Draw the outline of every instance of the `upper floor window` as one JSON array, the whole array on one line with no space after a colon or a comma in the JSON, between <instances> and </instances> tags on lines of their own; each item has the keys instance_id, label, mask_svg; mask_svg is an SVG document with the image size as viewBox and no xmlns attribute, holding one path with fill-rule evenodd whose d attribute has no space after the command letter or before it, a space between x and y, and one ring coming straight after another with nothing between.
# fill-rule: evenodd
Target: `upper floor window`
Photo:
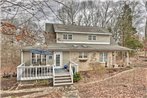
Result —
<instances>
[{"instance_id":1,"label":"upper floor window","mask_svg":"<svg viewBox=\"0 0 147 98\"><path fill-rule=\"evenodd\" d=\"M96 40L96 35L89 35L88 38L88 40Z\"/></svg>"},{"instance_id":2,"label":"upper floor window","mask_svg":"<svg viewBox=\"0 0 147 98\"><path fill-rule=\"evenodd\" d=\"M108 57L108 53L106 52L101 52L99 55L99 61L102 62L107 62Z\"/></svg>"},{"instance_id":3,"label":"upper floor window","mask_svg":"<svg viewBox=\"0 0 147 98\"><path fill-rule=\"evenodd\" d=\"M63 39L68 40L72 40L72 34L63 34Z\"/></svg>"}]
</instances>

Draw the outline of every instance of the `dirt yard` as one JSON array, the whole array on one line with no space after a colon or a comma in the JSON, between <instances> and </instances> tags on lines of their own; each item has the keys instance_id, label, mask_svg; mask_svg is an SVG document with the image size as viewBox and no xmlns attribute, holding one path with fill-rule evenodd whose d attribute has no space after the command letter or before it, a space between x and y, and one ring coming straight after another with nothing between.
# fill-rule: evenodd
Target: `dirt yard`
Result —
<instances>
[{"instance_id":1,"label":"dirt yard","mask_svg":"<svg viewBox=\"0 0 147 98\"><path fill-rule=\"evenodd\" d=\"M2 91L2 97L6 97L10 96L15 97L26 98L29 96L31 96L33 98L69 98L75 96L77 96L73 98L97 98L97 96L99 96L98 98L147 98L147 68L136 68L125 71L124 71L117 73L112 76L106 77L103 79L91 80L91 81L87 79L89 81L85 82L84 83L82 79L80 82L76 83L72 86L50 87L52 86L46 87L48 86L44 87L29 88L25 88L17 90L10 90ZM91 79L93 78L88 78Z\"/></svg>"},{"instance_id":2,"label":"dirt yard","mask_svg":"<svg viewBox=\"0 0 147 98\"><path fill-rule=\"evenodd\" d=\"M104 81L98 82L94 82L86 84L80 84L82 85L77 84L76 86L79 92L81 98L97 98L97 96L99 96L98 98L147 98L147 68L137 68L129 72L123 73L122 74L117 76Z\"/></svg>"}]
</instances>

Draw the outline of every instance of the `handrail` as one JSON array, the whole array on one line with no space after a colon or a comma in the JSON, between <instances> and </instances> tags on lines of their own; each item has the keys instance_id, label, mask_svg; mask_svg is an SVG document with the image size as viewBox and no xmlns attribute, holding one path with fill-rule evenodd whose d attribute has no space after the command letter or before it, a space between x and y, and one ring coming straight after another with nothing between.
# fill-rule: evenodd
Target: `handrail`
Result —
<instances>
[{"instance_id":1,"label":"handrail","mask_svg":"<svg viewBox=\"0 0 147 98\"><path fill-rule=\"evenodd\" d=\"M25 66L25 63L21 63L21 64L16 67L19 67Z\"/></svg>"},{"instance_id":2,"label":"handrail","mask_svg":"<svg viewBox=\"0 0 147 98\"><path fill-rule=\"evenodd\" d=\"M79 65L78 64L70 60L70 64L71 63L75 65Z\"/></svg>"},{"instance_id":3,"label":"handrail","mask_svg":"<svg viewBox=\"0 0 147 98\"><path fill-rule=\"evenodd\" d=\"M78 64L72 61L70 61L70 65L75 68L75 72L78 72Z\"/></svg>"}]
</instances>

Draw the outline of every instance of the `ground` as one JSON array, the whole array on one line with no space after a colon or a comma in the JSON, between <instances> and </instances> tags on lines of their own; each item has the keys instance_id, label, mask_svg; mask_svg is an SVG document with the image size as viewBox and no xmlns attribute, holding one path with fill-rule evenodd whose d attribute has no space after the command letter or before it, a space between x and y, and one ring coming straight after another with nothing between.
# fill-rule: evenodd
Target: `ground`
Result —
<instances>
[{"instance_id":1,"label":"ground","mask_svg":"<svg viewBox=\"0 0 147 98\"><path fill-rule=\"evenodd\" d=\"M75 98L97 98L98 95L99 97L100 98L147 98L147 68L132 68L134 69L127 70L114 75L110 77L106 77L105 79L94 81L83 83L81 80L79 83L75 83L73 86L57 87L44 87L30 88L26 88L18 90L10 90L2 91L2 97L7 97L9 96L26 98L27 97L32 96L32 98L72 98L71 96L73 96Z\"/></svg>"}]
</instances>

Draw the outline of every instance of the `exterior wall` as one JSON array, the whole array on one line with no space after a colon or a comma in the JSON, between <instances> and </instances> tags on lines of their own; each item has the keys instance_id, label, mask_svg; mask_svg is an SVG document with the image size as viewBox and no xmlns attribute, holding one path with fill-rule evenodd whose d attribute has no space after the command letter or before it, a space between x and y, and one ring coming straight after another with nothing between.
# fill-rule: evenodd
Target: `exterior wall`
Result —
<instances>
[{"instance_id":1,"label":"exterior wall","mask_svg":"<svg viewBox=\"0 0 147 98\"><path fill-rule=\"evenodd\" d=\"M85 45L85 42L89 43L93 44L91 43L96 44L110 44L110 36L108 35L98 35L96 36L96 40L92 41L94 40L88 40L88 38L89 34L72 34L73 38L72 40L64 40L63 38L63 34L69 34L67 33L56 33L56 38L57 36L56 40L57 38L57 43L84 43Z\"/></svg>"},{"instance_id":2,"label":"exterior wall","mask_svg":"<svg viewBox=\"0 0 147 98\"><path fill-rule=\"evenodd\" d=\"M63 52L63 67L66 63L66 66L68 64L70 59L68 58L70 58L69 54L70 56L69 52Z\"/></svg>"},{"instance_id":3,"label":"exterior wall","mask_svg":"<svg viewBox=\"0 0 147 98\"><path fill-rule=\"evenodd\" d=\"M99 62L99 52L88 52L88 59L85 61L80 61L79 58L79 52L70 52L70 60L78 64L79 68L79 71L83 71L92 70L93 69L91 65L90 64L95 62ZM111 67L112 63L112 52L108 52L108 59L107 66L110 67ZM105 66L105 63L100 63L100 65Z\"/></svg>"},{"instance_id":4,"label":"exterior wall","mask_svg":"<svg viewBox=\"0 0 147 98\"><path fill-rule=\"evenodd\" d=\"M65 51L67 52L62 52L62 65L63 67L66 63L68 65L70 60L78 64L79 70L80 71L84 71L91 70L93 69L91 65L91 63L94 63L99 62L99 57L100 59L99 54L101 52L88 52L88 57L86 58L89 58L85 61L83 61L79 60L79 52L75 52L71 51L73 52ZM23 52L23 62L25 62L27 66L31 65L30 63L31 61L31 57L29 56L31 56L29 52ZM113 60L112 56L112 52L108 52L108 59L107 66L110 67L111 67L112 63L113 64L112 60ZM54 63L54 55L52 55L52 59L49 59L49 56L46 56L47 64L48 65L53 65ZM105 63L100 63L100 65L104 66L107 64Z\"/></svg>"},{"instance_id":5,"label":"exterior wall","mask_svg":"<svg viewBox=\"0 0 147 98\"><path fill-rule=\"evenodd\" d=\"M31 64L31 56L30 52L24 51L23 52L23 63L24 63L28 66L32 65Z\"/></svg>"}]
</instances>

